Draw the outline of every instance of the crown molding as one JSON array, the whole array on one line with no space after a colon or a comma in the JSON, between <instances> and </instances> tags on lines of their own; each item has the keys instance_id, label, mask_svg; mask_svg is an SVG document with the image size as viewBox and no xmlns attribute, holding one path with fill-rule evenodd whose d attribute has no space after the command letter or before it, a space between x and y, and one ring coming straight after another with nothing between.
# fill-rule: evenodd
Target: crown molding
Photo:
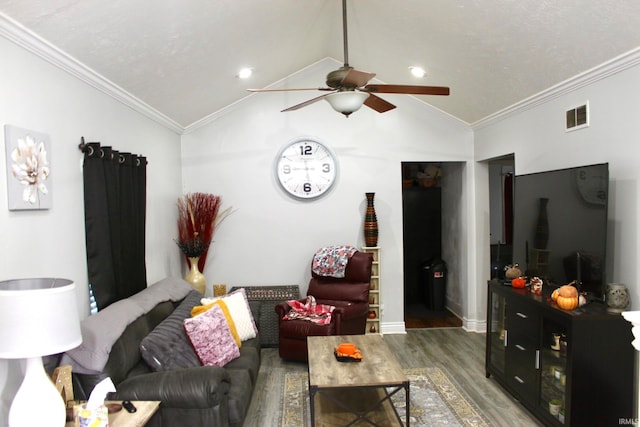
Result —
<instances>
[{"instance_id":1,"label":"crown molding","mask_svg":"<svg viewBox=\"0 0 640 427\"><path fill-rule=\"evenodd\" d=\"M10 41L84 82L90 86L113 98L137 112L164 126L178 134L182 134L185 128L131 94L116 84L107 79L34 33L0 11L0 35Z\"/></svg>"},{"instance_id":2,"label":"crown molding","mask_svg":"<svg viewBox=\"0 0 640 427\"><path fill-rule=\"evenodd\" d=\"M640 62L640 47L623 54L553 86L545 90L471 124L472 130L477 130L496 123L514 115L548 102L563 95L587 86L630 68L637 66Z\"/></svg>"}]
</instances>

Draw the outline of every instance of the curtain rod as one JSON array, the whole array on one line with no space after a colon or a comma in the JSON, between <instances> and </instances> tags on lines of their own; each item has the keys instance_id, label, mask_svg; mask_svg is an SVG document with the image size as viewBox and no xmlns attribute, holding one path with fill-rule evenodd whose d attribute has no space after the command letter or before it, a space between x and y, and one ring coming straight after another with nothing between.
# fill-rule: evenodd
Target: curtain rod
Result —
<instances>
[{"instance_id":1,"label":"curtain rod","mask_svg":"<svg viewBox=\"0 0 640 427\"><path fill-rule=\"evenodd\" d=\"M89 152L90 157L93 153L93 147L89 146L91 142L87 143L85 140L84 136L81 137L81 142L78 147L81 152L85 153ZM144 165L149 164L145 156L136 154L126 153L132 156L136 159L136 163L138 166L141 162L140 159L144 159ZM121 164L124 162L124 157L121 157ZM100 144L100 142L96 142L94 143ZM121 156L125 153L120 153ZM102 148L100 151L102 152Z\"/></svg>"},{"instance_id":2,"label":"curtain rod","mask_svg":"<svg viewBox=\"0 0 640 427\"><path fill-rule=\"evenodd\" d=\"M85 141L85 139L83 135L81 138L81 142L78 146L79 150L84 153L85 152L87 148L87 144Z\"/></svg>"}]
</instances>

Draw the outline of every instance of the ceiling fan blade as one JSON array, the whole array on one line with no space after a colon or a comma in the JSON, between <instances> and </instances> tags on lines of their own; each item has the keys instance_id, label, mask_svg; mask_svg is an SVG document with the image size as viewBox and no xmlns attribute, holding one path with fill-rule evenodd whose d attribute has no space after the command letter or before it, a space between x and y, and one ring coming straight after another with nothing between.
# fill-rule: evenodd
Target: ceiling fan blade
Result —
<instances>
[{"instance_id":1,"label":"ceiling fan blade","mask_svg":"<svg viewBox=\"0 0 640 427\"><path fill-rule=\"evenodd\" d=\"M315 87L317 88L292 88L270 89L247 89L247 91L252 92L275 92L296 91L308 91L312 90L327 91L332 91L335 89L329 88L319 88Z\"/></svg>"},{"instance_id":2,"label":"ceiling fan blade","mask_svg":"<svg viewBox=\"0 0 640 427\"><path fill-rule=\"evenodd\" d=\"M364 87L364 90L374 93L411 94L420 95L449 95L451 90L447 87L431 86L399 85L379 84L369 84Z\"/></svg>"},{"instance_id":3,"label":"ceiling fan blade","mask_svg":"<svg viewBox=\"0 0 640 427\"><path fill-rule=\"evenodd\" d=\"M358 70L351 68L346 74L342 80L341 84L344 86L362 87L377 74L371 73Z\"/></svg>"},{"instance_id":4,"label":"ceiling fan blade","mask_svg":"<svg viewBox=\"0 0 640 427\"><path fill-rule=\"evenodd\" d=\"M325 94L311 99L283 110L280 112L285 112L297 110L301 108L305 107L321 100L329 94Z\"/></svg>"},{"instance_id":5,"label":"ceiling fan blade","mask_svg":"<svg viewBox=\"0 0 640 427\"><path fill-rule=\"evenodd\" d=\"M365 100L364 105L380 113L383 113L392 109L396 108L396 106L377 96L369 93L369 97Z\"/></svg>"}]
</instances>

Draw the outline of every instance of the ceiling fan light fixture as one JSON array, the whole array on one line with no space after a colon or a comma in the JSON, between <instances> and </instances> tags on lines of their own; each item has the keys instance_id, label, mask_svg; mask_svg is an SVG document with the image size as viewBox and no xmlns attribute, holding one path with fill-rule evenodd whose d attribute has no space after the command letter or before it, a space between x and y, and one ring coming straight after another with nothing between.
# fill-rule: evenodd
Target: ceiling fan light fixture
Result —
<instances>
[{"instance_id":1,"label":"ceiling fan light fixture","mask_svg":"<svg viewBox=\"0 0 640 427\"><path fill-rule=\"evenodd\" d=\"M426 70L425 72L424 68L417 66L410 66L409 69L412 75L417 78L421 78L425 76L426 74Z\"/></svg>"},{"instance_id":2,"label":"ceiling fan light fixture","mask_svg":"<svg viewBox=\"0 0 640 427\"><path fill-rule=\"evenodd\" d=\"M357 91L339 91L325 96L324 99L331 105L334 110L343 114L348 117L352 113L360 109L365 101L369 97L369 93Z\"/></svg>"}]
</instances>

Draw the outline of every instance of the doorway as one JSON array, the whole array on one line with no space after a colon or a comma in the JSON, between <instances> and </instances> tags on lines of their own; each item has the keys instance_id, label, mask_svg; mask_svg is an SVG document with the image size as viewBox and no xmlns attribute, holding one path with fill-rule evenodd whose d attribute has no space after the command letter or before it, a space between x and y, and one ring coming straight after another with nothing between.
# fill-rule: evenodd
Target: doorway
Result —
<instances>
[{"instance_id":1,"label":"doorway","mask_svg":"<svg viewBox=\"0 0 640 427\"><path fill-rule=\"evenodd\" d=\"M404 309L405 328L456 327L462 326L462 320L450 310L450 296L459 294L455 283L451 286L446 284L450 278L449 269L455 270L458 265L456 251L451 249L451 236L443 236L443 229L455 233L455 227L451 227L450 217L458 216L456 212L457 208L453 194L460 191L463 162L402 162L403 237ZM453 270L453 277L460 277Z\"/></svg>"}]
</instances>

